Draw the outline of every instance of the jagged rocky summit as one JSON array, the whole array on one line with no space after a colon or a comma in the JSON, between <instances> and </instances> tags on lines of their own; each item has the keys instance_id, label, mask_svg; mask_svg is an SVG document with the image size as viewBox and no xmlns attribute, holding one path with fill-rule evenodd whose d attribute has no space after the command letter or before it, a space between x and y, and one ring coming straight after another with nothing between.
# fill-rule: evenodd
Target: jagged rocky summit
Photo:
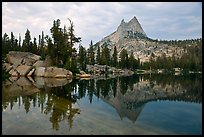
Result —
<instances>
[{"instance_id":1,"label":"jagged rocky summit","mask_svg":"<svg viewBox=\"0 0 204 137\"><path fill-rule=\"evenodd\" d=\"M116 43L121 39L123 39L131 35L134 35L139 34L145 36L143 37L147 37L146 34L138 21L136 17L132 18L129 22L126 23L123 18L122 20L116 31L114 32L110 35L104 38L102 41L110 40L115 43Z\"/></svg>"},{"instance_id":2,"label":"jagged rocky summit","mask_svg":"<svg viewBox=\"0 0 204 137\"><path fill-rule=\"evenodd\" d=\"M162 56L163 53L166 54L166 57L171 57L172 55L179 56L183 53L184 53L184 49L180 47L175 48L174 46L170 46L166 44L155 41L148 37L138 20L135 16L128 22L125 22L123 18L120 24L117 28L116 31L109 35L105 37L100 41L96 43L94 47L95 51L96 54L97 52L97 48L99 45L102 49L105 45L106 46L110 49L110 53L112 54L114 50L114 46L116 46L119 55L122 50L126 49L129 55L133 52L133 54L136 59L140 59L140 62L148 62L153 52L155 56L155 58L161 56Z\"/></svg>"}]
</instances>

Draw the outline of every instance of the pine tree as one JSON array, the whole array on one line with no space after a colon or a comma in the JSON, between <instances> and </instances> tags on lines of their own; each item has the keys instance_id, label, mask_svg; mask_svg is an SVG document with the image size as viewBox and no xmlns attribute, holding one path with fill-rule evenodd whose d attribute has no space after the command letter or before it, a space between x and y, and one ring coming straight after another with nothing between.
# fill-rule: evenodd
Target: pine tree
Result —
<instances>
[{"instance_id":1,"label":"pine tree","mask_svg":"<svg viewBox=\"0 0 204 137\"><path fill-rule=\"evenodd\" d=\"M68 40L67 51L67 55L68 55L65 67L67 69L71 69L74 71L71 72L76 72L78 71L76 65L74 61L76 61L76 51L74 47L74 44L77 43L81 42L81 37L76 37L74 33L74 26L72 21L68 18L70 25L70 27L68 29ZM77 69L75 70L72 69ZM73 65L75 66L72 66Z\"/></svg>"},{"instance_id":2,"label":"pine tree","mask_svg":"<svg viewBox=\"0 0 204 137\"><path fill-rule=\"evenodd\" d=\"M114 46L114 49L112 57L112 61L111 65L114 67L117 67L118 65L118 57L117 53L118 55L116 46Z\"/></svg>"},{"instance_id":3,"label":"pine tree","mask_svg":"<svg viewBox=\"0 0 204 137\"><path fill-rule=\"evenodd\" d=\"M121 68L124 68L122 69L127 68L128 68L128 54L126 49L123 49L120 54L120 63L119 63Z\"/></svg>"},{"instance_id":4,"label":"pine tree","mask_svg":"<svg viewBox=\"0 0 204 137\"><path fill-rule=\"evenodd\" d=\"M110 51L107 46L104 46L102 50L101 57L101 64L104 65L110 65Z\"/></svg>"},{"instance_id":5,"label":"pine tree","mask_svg":"<svg viewBox=\"0 0 204 137\"><path fill-rule=\"evenodd\" d=\"M53 59L55 58L55 48L51 38L47 35L45 37L45 40L47 44L47 52L45 52L45 47L44 46L40 46L43 53L43 55L44 57L46 53L49 57L50 56L51 59ZM53 62L54 60L51 61Z\"/></svg>"},{"instance_id":6,"label":"pine tree","mask_svg":"<svg viewBox=\"0 0 204 137\"><path fill-rule=\"evenodd\" d=\"M69 56L68 53L68 44L69 46L68 40L69 38L67 29L65 25L64 26L63 33L63 37L61 43L61 47L62 45L60 53L61 51L62 54L62 58L63 64L66 64L66 62Z\"/></svg>"},{"instance_id":7,"label":"pine tree","mask_svg":"<svg viewBox=\"0 0 204 137\"><path fill-rule=\"evenodd\" d=\"M18 42L18 40L16 38L14 41L14 49L15 51L19 51Z\"/></svg>"},{"instance_id":8,"label":"pine tree","mask_svg":"<svg viewBox=\"0 0 204 137\"><path fill-rule=\"evenodd\" d=\"M98 46L96 58L97 64L101 64L101 57L100 46Z\"/></svg>"},{"instance_id":9,"label":"pine tree","mask_svg":"<svg viewBox=\"0 0 204 137\"><path fill-rule=\"evenodd\" d=\"M11 43L10 45L10 40L7 34L5 32L2 38L2 58L5 58L7 53L8 53L9 50L10 52L11 46L10 48Z\"/></svg>"},{"instance_id":10,"label":"pine tree","mask_svg":"<svg viewBox=\"0 0 204 137\"><path fill-rule=\"evenodd\" d=\"M11 50L15 50L15 38L13 34L13 32L11 32L11 37L10 42L11 46Z\"/></svg>"},{"instance_id":11,"label":"pine tree","mask_svg":"<svg viewBox=\"0 0 204 137\"><path fill-rule=\"evenodd\" d=\"M139 64L138 60L136 60L133 54L133 52L131 52L131 54L128 60L129 68L133 70L139 68Z\"/></svg>"},{"instance_id":12,"label":"pine tree","mask_svg":"<svg viewBox=\"0 0 204 137\"><path fill-rule=\"evenodd\" d=\"M41 35L39 35L38 44L39 48L41 45Z\"/></svg>"},{"instance_id":13,"label":"pine tree","mask_svg":"<svg viewBox=\"0 0 204 137\"><path fill-rule=\"evenodd\" d=\"M60 66L60 37L62 36L61 31L60 25L60 21L61 20L57 19L58 20L53 22L53 27L51 29L52 36L54 44L53 45L51 51L52 49L54 53L51 55L53 55L53 59L52 57L54 65L59 66Z\"/></svg>"},{"instance_id":14,"label":"pine tree","mask_svg":"<svg viewBox=\"0 0 204 137\"><path fill-rule=\"evenodd\" d=\"M19 46L19 51L21 51L21 36L19 32L19 41L18 48Z\"/></svg>"},{"instance_id":15,"label":"pine tree","mask_svg":"<svg viewBox=\"0 0 204 137\"><path fill-rule=\"evenodd\" d=\"M77 43L81 42L81 38L80 37L76 37L74 33L74 25L72 21L68 18L68 19L70 23L70 27L68 29L68 56L69 54L71 58L72 56L73 48L75 43Z\"/></svg>"},{"instance_id":16,"label":"pine tree","mask_svg":"<svg viewBox=\"0 0 204 137\"><path fill-rule=\"evenodd\" d=\"M39 37L40 43L40 45L43 46L45 45L44 32L42 30L42 38L40 39ZM39 36L40 36L40 35L39 34Z\"/></svg>"},{"instance_id":17,"label":"pine tree","mask_svg":"<svg viewBox=\"0 0 204 137\"><path fill-rule=\"evenodd\" d=\"M73 59L67 59L67 61L64 67L64 68L69 70L73 72L75 76L76 73L79 73L79 71L77 67L77 56L76 58L77 53L75 52L77 52L75 48L73 48L72 53L73 53L72 58Z\"/></svg>"},{"instance_id":18,"label":"pine tree","mask_svg":"<svg viewBox=\"0 0 204 137\"><path fill-rule=\"evenodd\" d=\"M32 48L30 44L31 39L30 32L27 28L25 35L24 44L25 48L24 46L24 51L28 52L31 51Z\"/></svg>"},{"instance_id":19,"label":"pine tree","mask_svg":"<svg viewBox=\"0 0 204 137\"><path fill-rule=\"evenodd\" d=\"M35 54L37 54L37 41L35 40L38 40L34 37L33 43L33 47L32 52Z\"/></svg>"},{"instance_id":20,"label":"pine tree","mask_svg":"<svg viewBox=\"0 0 204 137\"><path fill-rule=\"evenodd\" d=\"M88 53L88 64L93 65L95 64L95 58L93 46L92 39L91 42L89 46Z\"/></svg>"},{"instance_id":21,"label":"pine tree","mask_svg":"<svg viewBox=\"0 0 204 137\"><path fill-rule=\"evenodd\" d=\"M79 48L78 61L79 65L79 69L84 70L85 72L86 68L86 49L80 45Z\"/></svg>"}]
</instances>

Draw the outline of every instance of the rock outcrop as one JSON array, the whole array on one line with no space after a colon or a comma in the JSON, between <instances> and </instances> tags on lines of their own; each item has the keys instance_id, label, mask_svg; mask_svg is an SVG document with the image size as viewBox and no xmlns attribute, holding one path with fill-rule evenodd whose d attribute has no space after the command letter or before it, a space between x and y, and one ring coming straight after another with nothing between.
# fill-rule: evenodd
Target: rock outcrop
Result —
<instances>
[{"instance_id":1,"label":"rock outcrop","mask_svg":"<svg viewBox=\"0 0 204 137\"><path fill-rule=\"evenodd\" d=\"M32 66L23 65L19 65L16 69L17 73L21 76L25 76L29 73L32 68Z\"/></svg>"},{"instance_id":2,"label":"rock outcrop","mask_svg":"<svg viewBox=\"0 0 204 137\"><path fill-rule=\"evenodd\" d=\"M44 62L44 60L40 60L41 58L41 57L32 53L28 52L24 52L10 51L7 55L5 64L4 62L3 65L3 66L8 73L12 76L18 77L20 76L24 76L28 77L33 76L41 77L58 78L72 78L73 75L71 71L62 68L52 67L51 64L49 57L46 58Z\"/></svg>"},{"instance_id":3,"label":"rock outcrop","mask_svg":"<svg viewBox=\"0 0 204 137\"><path fill-rule=\"evenodd\" d=\"M140 62L148 62L150 59L152 54L154 54L154 58L161 57L164 53L167 57L171 57L174 55L176 58L181 56L185 52L184 48L174 45L170 45L158 42L158 41L152 39L147 36L139 22L136 17L133 17L129 22L125 22L123 18L122 20L116 31L109 35L105 37L94 45L94 50L96 54L97 52L97 46L101 47L101 49L105 46L106 46L110 49L110 53L113 54L114 48L116 46L118 53L118 59L120 58L119 54L123 49L127 50L127 52L129 56L130 56L132 52L135 58L140 60Z\"/></svg>"},{"instance_id":4,"label":"rock outcrop","mask_svg":"<svg viewBox=\"0 0 204 137\"><path fill-rule=\"evenodd\" d=\"M47 67L46 69L45 67L44 77L53 77L58 78L71 77L73 75L71 71L61 68L53 67Z\"/></svg>"},{"instance_id":5,"label":"rock outcrop","mask_svg":"<svg viewBox=\"0 0 204 137\"><path fill-rule=\"evenodd\" d=\"M87 65L87 71L90 73L94 73L92 74L97 75L110 74L116 76L129 76L134 74L134 72L130 70L126 69L117 69L117 68L104 65L100 65L97 64L93 65Z\"/></svg>"},{"instance_id":6,"label":"rock outcrop","mask_svg":"<svg viewBox=\"0 0 204 137\"><path fill-rule=\"evenodd\" d=\"M23 52L11 51L7 54L6 61L13 65L17 66L21 64L23 65L32 66L33 64L34 63L39 60L40 60L41 57L38 55L36 55L32 53L28 52Z\"/></svg>"},{"instance_id":7,"label":"rock outcrop","mask_svg":"<svg viewBox=\"0 0 204 137\"><path fill-rule=\"evenodd\" d=\"M91 75L86 73L87 72L81 71L80 70L80 74L76 74L76 76L77 78L88 79L92 76Z\"/></svg>"}]
</instances>

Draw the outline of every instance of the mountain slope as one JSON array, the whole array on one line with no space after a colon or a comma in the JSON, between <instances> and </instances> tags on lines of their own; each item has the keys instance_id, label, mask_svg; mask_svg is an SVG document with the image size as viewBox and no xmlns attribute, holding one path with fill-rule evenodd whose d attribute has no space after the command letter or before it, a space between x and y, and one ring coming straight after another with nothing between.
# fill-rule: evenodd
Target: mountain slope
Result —
<instances>
[{"instance_id":1,"label":"mountain slope","mask_svg":"<svg viewBox=\"0 0 204 137\"><path fill-rule=\"evenodd\" d=\"M97 49L97 46L100 46L102 49L105 45L106 46L110 49L112 55L114 48L115 45L116 47L119 55L122 50L126 49L129 55L133 52L133 56L134 55L136 59L140 59L140 62L146 62L150 60L152 54L154 54L155 58L163 55L164 53L167 57L171 57L173 56L178 57L182 54L183 54L185 50L181 47L175 46L177 45L172 45L170 46L161 42L159 42L155 40L153 40L147 36L139 22L135 16L130 20L130 21L126 23L123 18L122 20L116 31L109 35L104 38L100 41L95 44L95 53Z\"/></svg>"}]
</instances>

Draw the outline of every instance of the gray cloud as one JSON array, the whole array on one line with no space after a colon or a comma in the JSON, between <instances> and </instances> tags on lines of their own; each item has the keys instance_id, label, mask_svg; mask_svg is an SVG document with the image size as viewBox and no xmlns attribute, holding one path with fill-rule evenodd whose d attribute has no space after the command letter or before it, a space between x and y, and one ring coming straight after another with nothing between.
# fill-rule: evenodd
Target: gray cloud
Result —
<instances>
[{"instance_id":1,"label":"gray cloud","mask_svg":"<svg viewBox=\"0 0 204 137\"><path fill-rule=\"evenodd\" d=\"M67 18L69 18L74 22L75 30L76 35L82 37L82 45L88 47L91 40L95 43L111 33L116 30L122 19L123 19L127 22L136 15L146 34L151 38L164 39L182 39L197 38L202 37L202 9L201 2L195 2L191 3L187 2L176 3L170 2L171 3L163 2L150 2L146 3L140 2L93 2L89 3L89 2L42 2L2 2L2 34L6 33L10 36L10 32L14 32L16 38L20 32L23 39L27 28L31 31L32 38L34 37L38 38L38 36L43 30L45 34L50 35L50 29L52 26L54 20L59 19L61 20L61 26L62 28L65 24L68 28L69 24Z\"/></svg>"}]
</instances>

